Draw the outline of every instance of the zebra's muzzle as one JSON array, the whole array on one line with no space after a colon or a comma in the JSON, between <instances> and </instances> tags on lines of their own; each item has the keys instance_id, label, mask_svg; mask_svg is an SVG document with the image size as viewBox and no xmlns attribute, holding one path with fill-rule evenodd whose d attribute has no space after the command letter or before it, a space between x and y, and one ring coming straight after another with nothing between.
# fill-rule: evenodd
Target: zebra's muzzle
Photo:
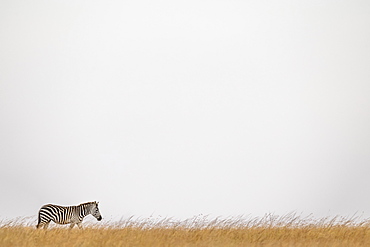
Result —
<instances>
[{"instance_id":1,"label":"zebra's muzzle","mask_svg":"<svg viewBox=\"0 0 370 247\"><path fill-rule=\"evenodd\" d=\"M101 221L102 219L101 215L100 217L97 218L98 221Z\"/></svg>"}]
</instances>

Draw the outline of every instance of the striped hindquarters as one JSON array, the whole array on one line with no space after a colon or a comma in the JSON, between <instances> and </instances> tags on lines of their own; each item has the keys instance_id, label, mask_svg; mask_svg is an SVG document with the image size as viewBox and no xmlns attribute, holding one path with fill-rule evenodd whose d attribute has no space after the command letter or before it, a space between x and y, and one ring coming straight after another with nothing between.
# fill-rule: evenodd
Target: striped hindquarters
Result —
<instances>
[{"instance_id":1,"label":"striped hindquarters","mask_svg":"<svg viewBox=\"0 0 370 247\"><path fill-rule=\"evenodd\" d=\"M50 204L46 205L45 205L40 209L39 213L38 222L38 226L41 224L48 223L52 221L59 224L68 224L79 219L78 214L76 211L76 207L74 206L69 206L67 207Z\"/></svg>"}]
</instances>

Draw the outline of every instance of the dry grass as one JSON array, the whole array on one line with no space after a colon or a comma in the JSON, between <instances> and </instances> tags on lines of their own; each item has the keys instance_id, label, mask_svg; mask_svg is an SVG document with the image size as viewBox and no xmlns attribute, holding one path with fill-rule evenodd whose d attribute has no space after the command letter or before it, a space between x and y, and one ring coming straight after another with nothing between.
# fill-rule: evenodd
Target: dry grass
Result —
<instances>
[{"instance_id":1,"label":"dry grass","mask_svg":"<svg viewBox=\"0 0 370 247\"><path fill-rule=\"evenodd\" d=\"M19 219L0 223L0 246L126 246L221 246L355 246L370 246L370 225L368 220L361 221L357 218L342 218L338 217L315 220L311 217L302 218L293 214L280 217L270 215L260 218L247 218L243 217L223 219L219 218L210 220L206 217L197 217L183 221L176 221L168 218L164 219L135 219L131 218L117 222L108 222L104 224L89 224L82 230L77 229L70 230L65 227L54 227L48 230L35 230L34 223L26 219Z\"/></svg>"}]
</instances>

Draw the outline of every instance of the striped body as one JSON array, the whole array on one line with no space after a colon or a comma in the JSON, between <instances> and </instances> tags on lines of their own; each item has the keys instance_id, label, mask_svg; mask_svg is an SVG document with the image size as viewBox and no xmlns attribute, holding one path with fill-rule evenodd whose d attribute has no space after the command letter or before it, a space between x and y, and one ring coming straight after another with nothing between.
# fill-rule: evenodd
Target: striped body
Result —
<instances>
[{"instance_id":1,"label":"striped body","mask_svg":"<svg viewBox=\"0 0 370 247\"><path fill-rule=\"evenodd\" d=\"M52 221L58 224L70 224L70 228L73 228L76 223L80 229L82 228L81 224L85 216L92 214L99 222L102 218L99 211L97 202L88 202L75 206L60 206L51 204L43 205L39 211L37 228L44 227L45 230L51 221Z\"/></svg>"}]
</instances>

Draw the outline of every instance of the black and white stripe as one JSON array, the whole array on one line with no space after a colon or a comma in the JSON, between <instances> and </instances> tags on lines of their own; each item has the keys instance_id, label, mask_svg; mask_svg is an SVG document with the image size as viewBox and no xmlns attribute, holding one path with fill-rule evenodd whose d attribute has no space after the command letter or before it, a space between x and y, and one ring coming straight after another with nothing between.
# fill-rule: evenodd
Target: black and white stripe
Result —
<instances>
[{"instance_id":1,"label":"black and white stripe","mask_svg":"<svg viewBox=\"0 0 370 247\"><path fill-rule=\"evenodd\" d=\"M75 206L61 206L50 204L45 205L40 208L38 216L38 221L37 228L44 227L45 230L51 221L60 224L70 224L70 228L73 228L76 223L80 229L82 228L81 224L84 217L90 214L93 215L99 222L102 218L98 206L98 202L88 202Z\"/></svg>"}]
</instances>

